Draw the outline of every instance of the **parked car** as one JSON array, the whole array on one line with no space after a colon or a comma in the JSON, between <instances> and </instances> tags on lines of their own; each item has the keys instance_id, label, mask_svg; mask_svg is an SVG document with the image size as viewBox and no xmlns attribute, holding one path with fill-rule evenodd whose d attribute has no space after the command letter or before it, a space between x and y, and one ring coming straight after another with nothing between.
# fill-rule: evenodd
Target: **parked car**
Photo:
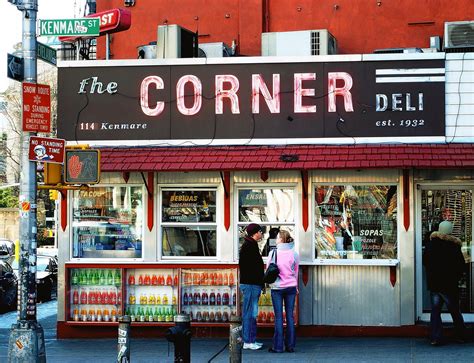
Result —
<instances>
[{"instance_id":1,"label":"parked car","mask_svg":"<svg viewBox=\"0 0 474 363\"><path fill-rule=\"evenodd\" d=\"M0 312L12 310L16 308L17 300L17 293L18 281L16 276L12 267L8 262L4 260L0 260Z\"/></svg>"},{"instance_id":2,"label":"parked car","mask_svg":"<svg viewBox=\"0 0 474 363\"><path fill-rule=\"evenodd\" d=\"M7 239L1 238L0 239L0 258L3 259L8 259L15 254L15 246L13 241Z\"/></svg>"},{"instance_id":3,"label":"parked car","mask_svg":"<svg viewBox=\"0 0 474 363\"><path fill-rule=\"evenodd\" d=\"M51 300L53 295L57 296L57 285L58 263L56 257L52 256L37 255L37 271L36 275L37 289L37 301L47 301ZM13 261L12 264L13 270L19 280L18 261Z\"/></svg>"}]
</instances>

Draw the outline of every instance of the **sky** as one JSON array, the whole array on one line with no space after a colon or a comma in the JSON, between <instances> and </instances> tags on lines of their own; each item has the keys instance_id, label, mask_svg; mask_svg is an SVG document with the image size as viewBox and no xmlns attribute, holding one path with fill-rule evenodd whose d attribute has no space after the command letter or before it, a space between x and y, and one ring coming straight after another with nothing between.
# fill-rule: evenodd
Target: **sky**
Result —
<instances>
[{"instance_id":1,"label":"sky","mask_svg":"<svg viewBox=\"0 0 474 363\"><path fill-rule=\"evenodd\" d=\"M2 24L2 33L0 39L0 73L0 92L3 92L8 86L9 82L16 82L7 78L7 53L13 53L14 49L14 45L22 41L22 13L13 5L6 0L0 0L0 24ZM37 19L65 19L79 17L83 16L85 0L38 0L38 10ZM38 40L42 40L40 37Z\"/></svg>"}]
</instances>

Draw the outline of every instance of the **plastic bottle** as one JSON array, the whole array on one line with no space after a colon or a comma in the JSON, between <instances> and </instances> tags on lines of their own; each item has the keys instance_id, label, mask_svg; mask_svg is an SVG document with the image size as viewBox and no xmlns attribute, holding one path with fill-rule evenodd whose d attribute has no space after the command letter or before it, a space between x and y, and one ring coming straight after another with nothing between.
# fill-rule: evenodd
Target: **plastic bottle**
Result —
<instances>
[{"instance_id":1,"label":"plastic bottle","mask_svg":"<svg viewBox=\"0 0 474 363\"><path fill-rule=\"evenodd\" d=\"M136 304L136 298L134 293L132 292L130 292L129 297L129 304L132 305Z\"/></svg>"},{"instance_id":2,"label":"plastic bottle","mask_svg":"<svg viewBox=\"0 0 474 363\"><path fill-rule=\"evenodd\" d=\"M99 283L99 272L96 268L96 270L93 270L92 277L92 284L94 285L98 285Z\"/></svg>"},{"instance_id":3,"label":"plastic bottle","mask_svg":"<svg viewBox=\"0 0 474 363\"><path fill-rule=\"evenodd\" d=\"M117 303L117 296L116 291L112 290L111 292L110 290L109 297L109 304L116 305Z\"/></svg>"},{"instance_id":4,"label":"plastic bottle","mask_svg":"<svg viewBox=\"0 0 474 363\"><path fill-rule=\"evenodd\" d=\"M77 289L74 289L73 292L73 304L78 304L79 302L79 294Z\"/></svg>"},{"instance_id":5,"label":"plastic bottle","mask_svg":"<svg viewBox=\"0 0 474 363\"><path fill-rule=\"evenodd\" d=\"M117 322L117 311L115 308L111 310L111 318L112 322Z\"/></svg>"},{"instance_id":6,"label":"plastic bottle","mask_svg":"<svg viewBox=\"0 0 474 363\"><path fill-rule=\"evenodd\" d=\"M135 285L135 278L134 274L131 273L129 276L128 281L128 285Z\"/></svg>"},{"instance_id":7,"label":"plastic bottle","mask_svg":"<svg viewBox=\"0 0 474 363\"><path fill-rule=\"evenodd\" d=\"M162 300L163 305L168 305L169 301L168 299L168 295L166 294L164 294Z\"/></svg>"},{"instance_id":8,"label":"plastic bottle","mask_svg":"<svg viewBox=\"0 0 474 363\"><path fill-rule=\"evenodd\" d=\"M72 273L71 282L72 285L78 285L79 283L79 278L78 274L77 269L74 269Z\"/></svg>"},{"instance_id":9,"label":"plastic bottle","mask_svg":"<svg viewBox=\"0 0 474 363\"><path fill-rule=\"evenodd\" d=\"M103 269L101 269L99 275L99 284L102 285L106 285L106 278L105 273Z\"/></svg>"},{"instance_id":10,"label":"plastic bottle","mask_svg":"<svg viewBox=\"0 0 474 363\"><path fill-rule=\"evenodd\" d=\"M178 286L179 281L178 280L178 275L175 275L173 280L173 284L174 286Z\"/></svg>"},{"instance_id":11,"label":"plastic bottle","mask_svg":"<svg viewBox=\"0 0 474 363\"><path fill-rule=\"evenodd\" d=\"M225 290L222 297L222 305L226 305L225 306L229 305L230 299L229 294L227 290Z\"/></svg>"},{"instance_id":12,"label":"plastic bottle","mask_svg":"<svg viewBox=\"0 0 474 363\"><path fill-rule=\"evenodd\" d=\"M80 271L79 269L78 278L78 284L83 285L85 284L84 270L82 268Z\"/></svg>"},{"instance_id":13,"label":"plastic bottle","mask_svg":"<svg viewBox=\"0 0 474 363\"><path fill-rule=\"evenodd\" d=\"M132 306L130 309L130 316L131 322L135 322L136 321L136 317L135 310Z\"/></svg>"},{"instance_id":14,"label":"plastic bottle","mask_svg":"<svg viewBox=\"0 0 474 363\"><path fill-rule=\"evenodd\" d=\"M156 299L154 295L152 294L150 294L148 298L148 303L152 305L155 305L156 303Z\"/></svg>"},{"instance_id":15,"label":"plastic bottle","mask_svg":"<svg viewBox=\"0 0 474 363\"><path fill-rule=\"evenodd\" d=\"M216 305L220 305L222 304L222 300L220 292L218 292L216 296Z\"/></svg>"},{"instance_id":16,"label":"plastic bottle","mask_svg":"<svg viewBox=\"0 0 474 363\"><path fill-rule=\"evenodd\" d=\"M110 304L109 297L109 295L107 291L108 290L104 290L102 293L102 303L106 305Z\"/></svg>"},{"instance_id":17,"label":"plastic bottle","mask_svg":"<svg viewBox=\"0 0 474 363\"><path fill-rule=\"evenodd\" d=\"M149 275L147 274L146 273L144 280L144 285L150 285L151 283L151 279Z\"/></svg>"},{"instance_id":18,"label":"plastic bottle","mask_svg":"<svg viewBox=\"0 0 474 363\"><path fill-rule=\"evenodd\" d=\"M194 293L193 300L193 304L196 305L200 305L201 303L201 296L199 291L197 291Z\"/></svg>"},{"instance_id":19,"label":"plastic bottle","mask_svg":"<svg viewBox=\"0 0 474 363\"><path fill-rule=\"evenodd\" d=\"M99 309L98 309L96 314L96 318L98 322L102 321L102 311Z\"/></svg>"},{"instance_id":20,"label":"plastic bottle","mask_svg":"<svg viewBox=\"0 0 474 363\"><path fill-rule=\"evenodd\" d=\"M145 313L144 308L140 307L139 310L140 310L139 314L140 320L140 322L145 322Z\"/></svg>"},{"instance_id":21,"label":"plastic bottle","mask_svg":"<svg viewBox=\"0 0 474 363\"><path fill-rule=\"evenodd\" d=\"M107 276L107 285L113 285L114 283L114 278L111 270L109 268Z\"/></svg>"},{"instance_id":22,"label":"plastic bottle","mask_svg":"<svg viewBox=\"0 0 474 363\"><path fill-rule=\"evenodd\" d=\"M138 285L143 285L144 283L143 275L140 275L138 281Z\"/></svg>"},{"instance_id":23,"label":"plastic bottle","mask_svg":"<svg viewBox=\"0 0 474 363\"><path fill-rule=\"evenodd\" d=\"M152 309L150 308L148 308L147 311L148 322L153 322L153 316Z\"/></svg>"},{"instance_id":24,"label":"plastic bottle","mask_svg":"<svg viewBox=\"0 0 474 363\"><path fill-rule=\"evenodd\" d=\"M228 275L227 272L226 272L223 277L223 283L224 285L228 285L229 283Z\"/></svg>"},{"instance_id":25,"label":"plastic bottle","mask_svg":"<svg viewBox=\"0 0 474 363\"><path fill-rule=\"evenodd\" d=\"M209 298L209 305L215 305L216 303L216 296L214 290L215 289L211 289L211 292Z\"/></svg>"},{"instance_id":26,"label":"plastic bottle","mask_svg":"<svg viewBox=\"0 0 474 363\"><path fill-rule=\"evenodd\" d=\"M102 289L101 289L97 291L97 304L99 305L103 304L102 297Z\"/></svg>"},{"instance_id":27,"label":"plastic bottle","mask_svg":"<svg viewBox=\"0 0 474 363\"><path fill-rule=\"evenodd\" d=\"M222 285L223 283L223 275L220 271L217 277L217 285Z\"/></svg>"},{"instance_id":28,"label":"plastic bottle","mask_svg":"<svg viewBox=\"0 0 474 363\"><path fill-rule=\"evenodd\" d=\"M232 271L229 276L229 285L232 285L230 286L234 285L234 275Z\"/></svg>"},{"instance_id":29,"label":"plastic bottle","mask_svg":"<svg viewBox=\"0 0 474 363\"><path fill-rule=\"evenodd\" d=\"M177 298L175 294L173 294L172 297L172 305L177 305Z\"/></svg>"},{"instance_id":30,"label":"plastic bottle","mask_svg":"<svg viewBox=\"0 0 474 363\"><path fill-rule=\"evenodd\" d=\"M79 321L80 318L79 309L75 308L73 311L73 315L72 317L74 321Z\"/></svg>"},{"instance_id":31,"label":"plastic bottle","mask_svg":"<svg viewBox=\"0 0 474 363\"><path fill-rule=\"evenodd\" d=\"M114 271L113 278L113 285L117 286L121 285L121 276L119 268Z\"/></svg>"},{"instance_id":32,"label":"plastic bottle","mask_svg":"<svg viewBox=\"0 0 474 363\"><path fill-rule=\"evenodd\" d=\"M85 289L82 289L80 293L80 302L82 305L87 304L87 293Z\"/></svg>"},{"instance_id":33,"label":"plastic bottle","mask_svg":"<svg viewBox=\"0 0 474 363\"><path fill-rule=\"evenodd\" d=\"M171 275L167 275L166 281L166 285L169 286L171 286L173 282Z\"/></svg>"},{"instance_id":34,"label":"plastic bottle","mask_svg":"<svg viewBox=\"0 0 474 363\"><path fill-rule=\"evenodd\" d=\"M122 301L122 297L120 289L117 293L117 305L121 305Z\"/></svg>"},{"instance_id":35,"label":"plastic bottle","mask_svg":"<svg viewBox=\"0 0 474 363\"><path fill-rule=\"evenodd\" d=\"M158 280L158 285L160 286L164 286L165 282L163 275L159 275Z\"/></svg>"},{"instance_id":36,"label":"plastic bottle","mask_svg":"<svg viewBox=\"0 0 474 363\"><path fill-rule=\"evenodd\" d=\"M186 291L184 291L183 298L183 305L188 305L188 295Z\"/></svg>"},{"instance_id":37,"label":"plastic bottle","mask_svg":"<svg viewBox=\"0 0 474 363\"><path fill-rule=\"evenodd\" d=\"M155 286L158 285L158 279L156 275L154 273L151 280L151 285Z\"/></svg>"},{"instance_id":38,"label":"plastic bottle","mask_svg":"<svg viewBox=\"0 0 474 363\"><path fill-rule=\"evenodd\" d=\"M161 299L160 294L157 294L156 297L156 304L159 305L162 303Z\"/></svg>"},{"instance_id":39,"label":"plastic bottle","mask_svg":"<svg viewBox=\"0 0 474 363\"><path fill-rule=\"evenodd\" d=\"M85 309L81 309L81 319L83 322L87 321L88 316L87 315L87 310Z\"/></svg>"},{"instance_id":40,"label":"plastic bottle","mask_svg":"<svg viewBox=\"0 0 474 363\"><path fill-rule=\"evenodd\" d=\"M236 306L237 302L236 288L235 290L234 288L232 295L232 305L235 306Z\"/></svg>"},{"instance_id":41,"label":"plastic bottle","mask_svg":"<svg viewBox=\"0 0 474 363\"><path fill-rule=\"evenodd\" d=\"M202 294L201 295L201 304L204 305L209 305L209 298L208 294L206 290L203 290Z\"/></svg>"}]
</instances>

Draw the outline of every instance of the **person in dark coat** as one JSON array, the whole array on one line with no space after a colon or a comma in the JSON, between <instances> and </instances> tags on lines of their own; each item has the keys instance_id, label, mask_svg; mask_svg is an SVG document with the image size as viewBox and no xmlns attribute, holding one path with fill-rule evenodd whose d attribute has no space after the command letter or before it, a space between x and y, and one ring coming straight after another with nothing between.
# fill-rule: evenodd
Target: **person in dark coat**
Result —
<instances>
[{"instance_id":1,"label":"person in dark coat","mask_svg":"<svg viewBox=\"0 0 474 363\"><path fill-rule=\"evenodd\" d=\"M258 246L258 242L262 239L263 235L262 227L258 224L252 223L247 226L245 239L240 249L239 258L240 280L240 289L243 295L242 314L242 321L243 349L257 350L262 348L263 344L256 342L257 325L256 320L258 312L258 301L263 287L264 265Z\"/></svg>"},{"instance_id":2,"label":"person in dark coat","mask_svg":"<svg viewBox=\"0 0 474 363\"><path fill-rule=\"evenodd\" d=\"M452 317L455 329L456 339L459 343L464 341L465 327L459 304L459 289L458 285L465 268L465 261L461 249L461 241L456 237L451 235L453 228L452 222L447 221L442 221L439 226L438 231L431 234L430 239L426 244L423 259L424 266L425 264L427 284L431 297L431 311L430 324L431 344L435 346L440 345L442 341L442 329L441 310L445 303Z\"/></svg>"}]
</instances>

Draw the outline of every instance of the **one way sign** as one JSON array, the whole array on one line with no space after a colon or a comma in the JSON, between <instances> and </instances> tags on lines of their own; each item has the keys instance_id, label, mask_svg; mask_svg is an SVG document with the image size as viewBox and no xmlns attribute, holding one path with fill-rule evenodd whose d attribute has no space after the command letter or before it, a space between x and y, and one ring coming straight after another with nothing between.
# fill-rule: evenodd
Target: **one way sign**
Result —
<instances>
[{"instance_id":1,"label":"one way sign","mask_svg":"<svg viewBox=\"0 0 474 363\"><path fill-rule=\"evenodd\" d=\"M20 57L7 53L7 76L10 78L21 82L24 78L23 59L24 58Z\"/></svg>"}]
</instances>

